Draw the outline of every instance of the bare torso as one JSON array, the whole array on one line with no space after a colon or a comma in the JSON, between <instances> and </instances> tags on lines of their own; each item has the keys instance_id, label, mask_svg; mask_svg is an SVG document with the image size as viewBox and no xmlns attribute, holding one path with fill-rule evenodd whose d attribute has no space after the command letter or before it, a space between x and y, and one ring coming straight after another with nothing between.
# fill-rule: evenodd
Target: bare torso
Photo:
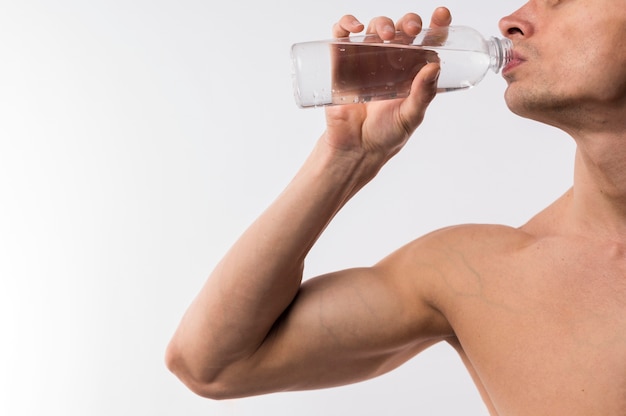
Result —
<instances>
[{"instance_id":1,"label":"bare torso","mask_svg":"<svg viewBox=\"0 0 626 416\"><path fill-rule=\"evenodd\" d=\"M447 318L456 336L450 342L458 351L476 383L492 415L533 415L626 415L626 243L597 241L562 233L557 220L560 208L558 203L519 229L495 226L465 226L458 231L460 239L448 246L446 256L449 264L441 274L446 296L440 300L439 308Z\"/></svg>"}]
</instances>

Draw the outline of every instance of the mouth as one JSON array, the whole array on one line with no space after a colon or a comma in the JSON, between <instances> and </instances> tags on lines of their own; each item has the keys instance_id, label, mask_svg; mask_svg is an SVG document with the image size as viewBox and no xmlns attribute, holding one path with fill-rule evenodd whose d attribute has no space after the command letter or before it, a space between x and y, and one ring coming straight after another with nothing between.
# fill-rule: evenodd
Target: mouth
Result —
<instances>
[{"instance_id":1,"label":"mouth","mask_svg":"<svg viewBox=\"0 0 626 416\"><path fill-rule=\"evenodd\" d=\"M503 67L502 71L502 75L505 76L519 66L524 62L525 62L525 58L518 52L516 52L513 48L512 55L512 56L509 62Z\"/></svg>"}]
</instances>

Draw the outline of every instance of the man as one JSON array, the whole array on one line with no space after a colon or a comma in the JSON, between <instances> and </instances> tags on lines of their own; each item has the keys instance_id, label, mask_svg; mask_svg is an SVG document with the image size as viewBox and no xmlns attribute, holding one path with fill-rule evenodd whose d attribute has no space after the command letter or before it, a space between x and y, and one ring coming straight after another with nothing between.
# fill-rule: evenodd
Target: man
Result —
<instances>
[{"instance_id":1,"label":"man","mask_svg":"<svg viewBox=\"0 0 626 416\"><path fill-rule=\"evenodd\" d=\"M327 129L291 184L245 233L221 261L185 315L167 350L167 364L195 393L212 398L238 397L277 391L330 387L371 378L393 369L434 343L447 341L459 352L492 415L626 415L626 110L626 5L623 0L532 0L500 23L502 33L514 42L514 59L502 72L508 83L505 102L514 113L561 128L577 142L574 186L560 198L520 228L489 225L465 225L440 230L420 238L393 253L372 267L340 271L301 282L303 263L307 253L336 212L398 152L419 125L436 90L438 64L428 64L416 75L408 99L327 108ZM421 28L420 17L409 13L394 25L390 18L375 18L367 29L388 40L396 29L415 35ZM351 16L344 16L332 30L337 38L364 28ZM440 8L433 13L430 26L447 26L452 21L448 9Z\"/></svg>"}]
</instances>

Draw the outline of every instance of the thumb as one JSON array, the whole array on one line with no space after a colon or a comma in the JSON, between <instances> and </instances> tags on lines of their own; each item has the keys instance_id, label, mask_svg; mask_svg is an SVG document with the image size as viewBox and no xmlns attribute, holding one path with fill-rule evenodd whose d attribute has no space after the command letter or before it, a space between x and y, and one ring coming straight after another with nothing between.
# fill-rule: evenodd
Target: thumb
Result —
<instances>
[{"instance_id":1,"label":"thumb","mask_svg":"<svg viewBox=\"0 0 626 416\"><path fill-rule=\"evenodd\" d=\"M413 81L409 95L402 104L400 111L400 116L402 119L402 123L408 134L411 134L419 125L423 120L427 107L437 94L437 84L441 66L437 63L429 63L422 68L416 76Z\"/></svg>"}]
</instances>

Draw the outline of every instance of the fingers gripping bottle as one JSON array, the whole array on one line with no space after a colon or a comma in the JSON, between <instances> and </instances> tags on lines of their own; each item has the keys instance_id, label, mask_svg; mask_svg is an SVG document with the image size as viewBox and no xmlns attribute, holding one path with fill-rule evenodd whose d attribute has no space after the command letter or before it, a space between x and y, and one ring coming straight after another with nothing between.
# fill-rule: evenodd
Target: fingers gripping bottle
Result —
<instances>
[{"instance_id":1,"label":"fingers gripping bottle","mask_svg":"<svg viewBox=\"0 0 626 416\"><path fill-rule=\"evenodd\" d=\"M416 37L398 31L394 39L384 41L374 34L293 44L291 52L293 69L294 91L296 102L301 107L310 107L367 102L377 100L400 98L408 96L413 78L424 65L431 62L440 62L441 70L437 87L439 92L467 89L479 83L490 69L497 73L511 58L512 42L505 38L492 37L487 39L474 29L463 26L448 26L450 27L423 29Z\"/></svg>"}]
</instances>

